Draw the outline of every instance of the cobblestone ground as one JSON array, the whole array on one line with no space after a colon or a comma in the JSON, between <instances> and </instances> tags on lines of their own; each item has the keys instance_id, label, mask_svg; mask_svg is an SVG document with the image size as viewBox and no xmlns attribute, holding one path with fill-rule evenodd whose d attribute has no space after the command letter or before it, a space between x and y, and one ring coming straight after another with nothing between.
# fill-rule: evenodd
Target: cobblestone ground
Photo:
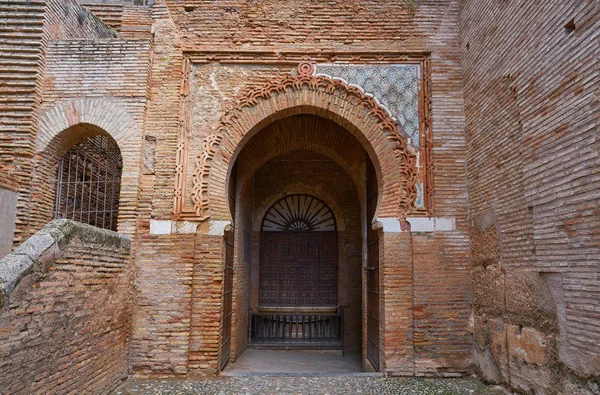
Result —
<instances>
[{"instance_id":1,"label":"cobblestone ground","mask_svg":"<svg viewBox=\"0 0 600 395\"><path fill-rule=\"evenodd\" d=\"M355 376L351 377L277 377L255 376L253 377L223 377L201 380L149 379L130 379L112 393L115 395L175 395L210 394L224 395L233 394L286 394L310 395L315 394L339 395L362 394L384 395L419 394L452 395L456 394L489 395L500 395L505 393L498 389L487 387L477 380L471 379L435 379L364 377Z\"/></svg>"}]
</instances>

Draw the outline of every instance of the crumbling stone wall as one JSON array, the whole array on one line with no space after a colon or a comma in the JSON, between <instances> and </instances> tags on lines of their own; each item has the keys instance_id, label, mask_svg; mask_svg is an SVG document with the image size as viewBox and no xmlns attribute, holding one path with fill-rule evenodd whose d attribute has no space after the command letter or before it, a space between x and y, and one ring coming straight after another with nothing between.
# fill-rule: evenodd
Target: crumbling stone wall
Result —
<instances>
[{"instance_id":1,"label":"crumbling stone wall","mask_svg":"<svg viewBox=\"0 0 600 395\"><path fill-rule=\"evenodd\" d=\"M129 263L130 239L117 233L68 220L55 220L31 237L13 252L0 261L0 378L0 393L23 394L84 393L97 394L110 392L127 374L127 357L132 315L131 268Z\"/></svg>"},{"instance_id":2,"label":"crumbling stone wall","mask_svg":"<svg viewBox=\"0 0 600 395\"><path fill-rule=\"evenodd\" d=\"M583 394L600 392L600 333L599 329L600 285L597 280L600 265L598 199L600 155L598 135L598 73L597 60L600 49L597 34L600 28L600 8L596 2L554 0L541 2L464 1L461 13L461 32L467 140L467 163L469 186L471 252L473 276L473 305L474 367L486 381L505 384L522 393L556 394Z\"/></svg>"}]
</instances>

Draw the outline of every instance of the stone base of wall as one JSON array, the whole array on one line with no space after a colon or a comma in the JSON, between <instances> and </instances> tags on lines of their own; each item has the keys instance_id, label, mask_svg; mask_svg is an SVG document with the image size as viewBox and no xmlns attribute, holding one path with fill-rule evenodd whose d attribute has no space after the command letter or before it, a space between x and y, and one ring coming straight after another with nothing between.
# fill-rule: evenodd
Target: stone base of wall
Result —
<instances>
[{"instance_id":1,"label":"stone base of wall","mask_svg":"<svg viewBox=\"0 0 600 395\"><path fill-rule=\"evenodd\" d=\"M558 360L557 344L558 340L556 335L543 333L533 328L507 324L500 318L488 319L484 316L473 316L473 333L475 340L473 347L473 363L476 374L486 382L505 385L520 393L533 394L569 394L588 395L600 393L600 384L597 378L581 377L571 370Z\"/></svg>"}]
</instances>

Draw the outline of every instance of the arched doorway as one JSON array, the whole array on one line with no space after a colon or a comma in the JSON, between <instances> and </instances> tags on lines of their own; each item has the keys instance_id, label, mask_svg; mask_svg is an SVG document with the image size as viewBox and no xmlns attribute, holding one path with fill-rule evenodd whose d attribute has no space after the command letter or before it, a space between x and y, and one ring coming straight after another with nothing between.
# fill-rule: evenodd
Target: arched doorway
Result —
<instances>
[{"instance_id":1,"label":"arched doorway","mask_svg":"<svg viewBox=\"0 0 600 395\"><path fill-rule=\"evenodd\" d=\"M346 195L358 199L357 211L336 217L345 219L338 223L338 235L348 219L358 219L358 238L352 243L338 242L339 259L358 256L357 266L351 269L339 267L340 280L345 273L353 273L358 276L358 309L353 311L358 319L350 319L345 308L344 322L358 324L353 343L357 343L362 354L362 365L365 370L387 370L387 354L399 355L403 370L413 350L411 335L411 292L399 296L388 293L381 280L389 270L393 284L399 283L408 290L412 287L410 259L399 253L409 251L406 215L412 208L416 197L416 156L401 128L377 102L361 90L338 80L312 75L313 66L303 63L298 66L298 75L271 82L263 88L249 91L221 118L219 128L205 138L194 172L192 193L193 211L184 211L181 198L176 198L176 212L181 216L203 220L210 218L211 224L232 223L234 228L234 250L231 333L231 359L237 359L248 346L250 312L258 309L258 292L247 292L259 282L258 271L260 236L260 218L275 199L266 204L255 195L261 190L251 179L278 156L291 155L304 151L323 156L334 162L350 180L354 192L328 200L323 197L330 192L327 188L303 185L297 181L303 167L298 166L283 178L289 187L276 189L269 179L263 189L272 192L271 196L299 193L311 194L325 200L334 211ZM305 120L317 123L324 119L340 132L331 134L319 128L298 126ZM406 341L397 347L386 340L392 331ZM253 144L269 133L288 136L282 139ZM383 293L395 312L392 318L386 317ZM348 341L348 325L344 325L344 348ZM346 144L345 136L352 136L354 143ZM343 303L344 296L339 294L339 304ZM272 166L272 173L276 174L279 168ZM176 192L177 196L184 190L180 187ZM328 180L340 179L329 175Z\"/></svg>"},{"instance_id":2,"label":"arched doorway","mask_svg":"<svg viewBox=\"0 0 600 395\"><path fill-rule=\"evenodd\" d=\"M222 356L229 355L234 362L249 348L338 350L355 355L359 366L363 349L364 281L367 223L373 220L366 215L367 167L372 167L368 154L354 136L336 123L315 115L299 114L278 120L266 126L247 143L237 158L229 185L229 200L234 213L234 233L233 270L226 270L225 275L232 273L232 320L223 321L224 325L231 325L231 340L224 339L224 346L231 344L231 353L223 352ZM223 328L223 334L229 334L229 328ZM224 278L225 288L231 282Z\"/></svg>"},{"instance_id":3,"label":"arched doorway","mask_svg":"<svg viewBox=\"0 0 600 395\"><path fill-rule=\"evenodd\" d=\"M60 132L50 140L45 148L36 155L36 164L32 177L34 185L31 204L35 207L30 216L30 228L35 229L40 228L54 218L65 218L116 231L125 225L122 205L124 194L129 195L129 191L125 191L123 178L132 178L127 170L131 168L132 159L122 157L121 147L116 139L105 130L95 125L80 122Z\"/></svg>"}]
</instances>

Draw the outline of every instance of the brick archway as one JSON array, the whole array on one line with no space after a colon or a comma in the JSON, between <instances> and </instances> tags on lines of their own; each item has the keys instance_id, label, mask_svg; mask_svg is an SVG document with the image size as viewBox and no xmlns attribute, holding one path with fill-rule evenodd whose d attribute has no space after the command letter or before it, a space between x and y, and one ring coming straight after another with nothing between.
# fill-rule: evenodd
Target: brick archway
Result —
<instances>
[{"instance_id":1,"label":"brick archway","mask_svg":"<svg viewBox=\"0 0 600 395\"><path fill-rule=\"evenodd\" d=\"M259 89L254 89L241 96L234 107L225 113L216 132L205 139L202 153L198 157L193 179L192 199L197 216L201 219L212 217L216 219L231 220L226 191L232 166L237 156L246 143L265 126L279 119L296 114L312 114L331 120L351 132L365 148L375 166L379 182L379 202L377 212L378 217L402 218L413 205L416 195L416 154L407 146L404 131L377 102L374 98L364 93L359 87L351 86L340 80L322 76L313 76L314 66L310 63L301 63L298 67L298 75L271 82Z\"/></svg>"},{"instance_id":2,"label":"brick archway","mask_svg":"<svg viewBox=\"0 0 600 395\"><path fill-rule=\"evenodd\" d=\"M134 233L137 214L137 186L139 175L139 158L142 140L142 128L122 105L108 98L78 98L59 103L43 111L40 118L36 148L34 179L34 195L32 199L32 207L38 207L29 215L33 228L42 227L51 217L51 210L47 207L50 199L54 197L53 184L47 180L54 180L58 159L72 146L80 142L83 138L99 134L109 135L117 144L122 154L123 175L121 179L121 186L118 231L130 235Z\"/></svg>"},{"instance_id":3,"label":"brick archway","mask_svg":"<svg viewBox=\"0 0 600 395\"><path fill-rule=\"evenodd\" d=\"M92 124L106 131L117 143L122 148L123 142L140 130L139 126L122 106L112 100L104 98L79 98L59 103L43 111L40 117L36 151L44 151L50 142L66 129L79 124Z\"/></svg>"}]
</instances>

